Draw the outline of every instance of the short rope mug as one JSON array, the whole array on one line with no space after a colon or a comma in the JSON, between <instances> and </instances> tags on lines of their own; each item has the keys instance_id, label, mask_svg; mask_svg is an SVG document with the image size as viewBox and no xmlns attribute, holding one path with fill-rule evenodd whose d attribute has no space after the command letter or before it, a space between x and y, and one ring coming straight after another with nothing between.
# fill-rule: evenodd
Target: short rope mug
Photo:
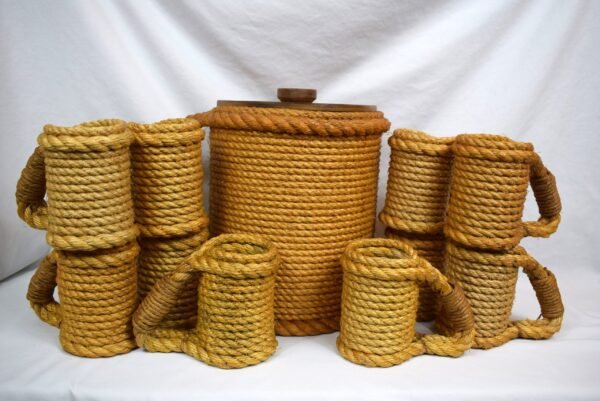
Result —
<instances>
[{"instance_id":1,"label":"short rope mug","mask_svg":"<svg viewBox=\"0 0 600 401\"><path fill-rule=\"evenodd\" d=\"M129 146L133 138L125 123L119 120L101 120L68 127L46 126L38 139L39 145L30 158L17 185L17 205L19 216L32 227L47 230L47 242L55 248L42 262L31 280L27 296L33 309L41 319L60 328L60 341L66 352L85 357L110 356L127 352L135 347L130 319L137 305L137 294L135 261L140 249L135 240L138 232L134 222L131 191ZM60 305L53 298L54 289L58 286ZM46 193L48 201L43 200Z\"/></svg>"},{"instance_id":2,"label":"short rope mug","mask_svg":"<svg viewBox=\"0 0 600 401\"><path fill-rule=\"evenodd\" d=\"M196 283L198 290L198 318L196 329L160 329L160 336L172 342L171 350L185 353L210 365L222 368L240 368L263 362L274 352L277 346L275 335L274 308L275 274L279 264L279 256L271 243L255 236L243 234L224 234L207 241L175 270L158 281L139 306L134 316L133 321L137 342L144 342L145 333L155 333L161 322L175 304L182 291L190 281Z\"/></svg>"},{"instance_id":3,"label":"short rope mug","mask_svg":"<svg viewBox=\"0 0 600 401\"><path fill-rule=\"evenodd\" d=\"M520 246L509 252L496 252L467 249L450 242L447 245L447 276L461 287L472 308L475 324L475 336L474 347L487 349L501 345L514 338L547 339L560 330L564 311L560 293L555 277L550 271L542 266ZM510 321L519 267L522 267L528 276L540 304L542 319L532 320ZM440 332L452 332L452 323L441 313L436 325Z\"/></svg>"},{"instance_id":4,"label":"short rope mug","mask_svg":"<svg viewBox=\"0 0 600 401\"><path fill-rule=\"evenodd\" d=\"M391 149L385 205L379 216L380 220L386 227L385 237L406 241L416 250L418 254L440 271L443 267L445 240L443 233L449 193L452 162L451 146L454 138L432 136L423 132L409 129L396 129L388 141ZM420 287L417 321L429 321L435 318L438 307L437 297L431 287L425 284Z\"/></svg>"},{"instance_id":5,"label":"short rope mug","mask_svg":"<svg viewBox=\"0 0 600 401\"><path fill-rule=\"evenodd\" d=\"M347 359L358 364L374 367L388 367L399 364L415 356L423 354L458 357L471 347L474 334L472 312L460 288L452 286L444 276L424 259L418 256L415 250L406 242L390 239L364 239L351 242L347 247L342 257L342 265L344 270L340 332L337 342L338 351ZM426 283L437 293L444 313L452 323L451 331L446 336L438 334L420 335L415 332L419 286Z\"/></svg>"},{"instance_id":6,"label":"short rope mug","mask_svg":"<svg viewBox=\"0 0 600 401\"><path fill-rule=\"evenodd\" d=\"M509 250L517 246L524 236L547 237L556 231L560 222L561 204L554 177L534 151L532 144L518 142L499 135L475 134L457 135L452 147L454 159L447 219L444 231L447 237L457 243L467 247L489 250ZM523 222L522 218L528 184L531 184L540 212L540 220L533 222Z\"/></svg>"},{"instance_id":7,"label":"short rope mug","mask_svg":"<svg viewBox=\"0 0 600 401\"><path fill-rule=\"evenodd\" d=\"M131 147L132 177L135 219L140 229L139 241L141 249L138 261L138 292L142 300L157 281L177 268L186 258L208 239L208 219L203 208L203 173L201 144L205 132L196 120L183 118L165 120L150 124L129 123L129 127L135 137ZM162 329L177 328L192 328L196 325L197 302L197 285L191 280L182 290L175 304L163 319L155 334L144 333L144 341L137 340L139 345L149 351L167 352L178 349L169 336L161 338Z\"/></svg>"}]
</instances>

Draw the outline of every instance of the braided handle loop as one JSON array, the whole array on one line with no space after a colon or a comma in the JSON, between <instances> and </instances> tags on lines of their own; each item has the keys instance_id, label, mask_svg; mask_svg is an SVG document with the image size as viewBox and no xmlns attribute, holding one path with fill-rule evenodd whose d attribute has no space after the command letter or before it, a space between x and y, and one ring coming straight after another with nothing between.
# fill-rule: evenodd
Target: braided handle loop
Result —
<instances>
[{"instance_id":1,"label":"braided handle loop","mask_svg":"<svg viewBox=\"0 0 600 401\"><path fill-rule=\"evenodd\" d=\"M564 313L564 308L560 292L555 276L547 269L526 252L523 248L519 247L517 250L518 254L522 256L520 263L528 277L535 292L541 309L541 319L533 320L523 320L512 322L512 325L518 328L518 337L530 339L547 339L560 330Z\"/></svg>"},{"instance_id":2,"label":"braided handle loop","mask_svg":"<svg viewBox=\"0 0 600 401\"><path fill-rule=\"evenodd\" d=\"M531 167L530 174L530 184L537 202L540 215L539 221L524 222L525 235L535 237L548 237L556 231L560 222L561 205L561 201L554 175L545 167L539 155L535 154Z\"/></svg>"},{"instance_id":3,"label":"braided handle loop","mask_svg":"<svg viewBox=\"0 0 600 401\"><path fill-rule=\"evenodd\" d=\"M20 218L30 226L37 229L47 229L48 225L48 215L47 204L44 199L46 191L45 169L43 152L41 147L37 146L29 158L25 167L22 171L19 180L17 184L16 193L17 211Z\"/></svg>"},{"instance_id":4,"label":"braided handle loop","mask_svg":"<svg viewBox=\"0 0 600 401\"><path fill-rule=\"evenodd\" d=\"M420 258L420 264L427 273L425 281L433 290L439 294L439 299L441 306L441 312L450 324L451 331L443 335L437 334L433 334L422 336L419 340L425 347L425 353L432 355L458 357L471 348L475 335L473 314L468 302L460 286L453 286L443 274L424 259Z\"/></svg>"},{"instance_id":5,"label":"braided handle loop","mask_svg":"<svg viewBox=\"0 0 600 401\"><path fill-rule=\"evenodd\" d=\"M28 287L27 298L32 308L41 320L53 326L58 327L62 320L62 315L60 306L54 298L54 291L56 287L57 263L56 251L52 251L43 259L31 279Z\"/></svg>"},{"instance_id":6,"label":"braided handle loop","mask_svg":"<svg viewBox=\"0 0 600 401\"><path fill-rule=\"evenodd\" d=\"M186 287L186 283L197 275L189 263L185 261L176 269L170 274L162 277L153 287L140 304L133 316L132 321L135 333L146 333L156 329L161 322L174 306L182 290Z\"/></svg>"}]
</instances>

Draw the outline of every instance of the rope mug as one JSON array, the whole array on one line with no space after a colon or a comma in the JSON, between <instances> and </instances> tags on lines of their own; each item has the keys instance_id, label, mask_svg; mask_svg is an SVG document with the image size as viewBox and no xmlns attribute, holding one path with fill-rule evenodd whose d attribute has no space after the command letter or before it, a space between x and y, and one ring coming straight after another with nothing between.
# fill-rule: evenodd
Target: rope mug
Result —
<instances>
[{"instance_id":1,"label":"rope mug","mask_svg":"<svg viewBox=\"0 0 600 401\"><path fill-rule=\"evenodd\" d=\"M135 139L131 147L132 177L135 219L141 233L139 240L141 248L138 264L138 292L142 300L157 281L175 269L208 238L208 220L203 207L203 175L201 142L205 134L198 122L192 119L170 119L151 124L129 123ZM169 337L163 339L159 334L163 328L193 328L196 323L197 299L197 286L191 281L182 290L175 304L163 319L155 335L146 332L143 342L138 339L138 345L150 351L170 352L173 345Z\"/></svg>"},{"instance_id":2,"label":"rope mug","mask_svg":"<svg viewBox=\"0 0 600 401\"><path fill-rule=\"evenodd\" d=\"M530 143L520 143L503 136L482 134L472 135L458 135L451 149L455 156L451 184L451 188L446 225L444 230L447 237L464 246L488 250L509 250L517 246L523 236L547 237L556 231L560 221L561 203L554 176L546 169ZM539 208L541 218L535 222L521 222L528 186L530 182Z\"/></svg>"},{"instance_id":3,"label":"rope mug","mask_svg":"<svg viewBox=\"0 0 600 401\"><path fill-rule=\"evenodd\" d=\"M347 359L358 364L374 367L388 367L399 364L417 355L427 354L458 357L470 348L474 336L472 312L459 287L453 287L443 275L417 254L413 248L405 242L389 239L364 239L350 242L341 258L344 271L340 333L337 342L338 351ZM452 332L445 336L437 334L423 335L415 333L419 285L425 283L432 287L437 294L445 314L452 323Z\"/></svg>"},{"instance_id":4,"label":"rope mug","mask_svg":"<svg viewBox=\"0 0 600 401\"><path fill-rule=\"evenodd\" d=\"M88 357L110 356L130 351L135 347L130 319L137 305L135 262L139 249L135 240L137 233L134 223L131 194L129 146L133 138L125 123L119 120L101 120L68 127L46 126L38 139L39 145L30 158L17 185L16 199L19 216L34 228L47 229L47 242L56 249L44 259L31 279L27 297L32 307L41 319L60 328L60 341L66 351L76 355ZM57 285L60 305L52 296ZM43 200L47 191L48 201Z\"/></svg>"},{"instance_id":5,"label":"rope mug","mask_svg":"<svg viewBox=\"0 0 600 401\"><path fill-rule=\"evenodd\" d=\"M275 298L276 332L281 335L312 335L336 331L339 326L341 279L342 272L339 259L347 243L354 239L372 237L374 227L381 135L389 128L389 123L374 106L327 104L312 104L317 91L298 89L279 89L278 95L282 102L255 102L219 101L215 109L194 116L204 125L210 126L210 225L212 234L231 233L246 233L264 236L277 246L282 262L278 271Z\"/></svg>"},{"instance_id":6,"label":"rope mug","mask_svg":"<svg viewBox=\"0 0 600 401\"><path fill-rule=\"evenodd\" d=\"M222 368L240 368L259 363L265 360L275 351L277 344L275 336L273 307L274 301L275 275L279 262L277 252L271 243L254 236L242 234L223 234L206 242L173 272L159 280L139 306L133 319L137 342L144 341L144 335L157 330L162 320L168 313L189 281L196 282L198 287L198 318L195 330L175 329L161 329L163 338L169 338L172 343L171 350L185 353L210 365Z\"/></svg>"},{"instance_id":7,"label":"rope mug","mask_svg":"<svg viewBox=\"0 0 600 401\"><path fill-rule=\"evenodd\" d=\"M474 347L487 349L501 345L514 338L542 339L549 338L560 329L564 312L561 297L555 277L550 271L542 266L520 246L509 252L501 253L467 249L450 242L447 245L447 276L461 286L473 312L475 324L475 338ZM524 269L534 289L541 308L542 319L533 320L509 321L514 300L519 266ZM441 313L437 325L440 332L452 331L452 323Z\"/></svg>"},{"instance_id":8,"label":"rope mug","mask_svg":"<svg viewBox=\"0 0 600 401\"><path fill-rule=\"evenodd\" d=\"M387 226L385 237L406 241L417 251L418 255L424 258L440 271L443 267L445 239L443 232L449 193L452 159L451 146L454 138L440 138L431 136L423 132L407 129L396 129L389 140L391 150L385 206L379 216L381 222ZM423 284L419 291L419 307L417 315L417 321L427 321L435 318L438 305L436 295L429 285Z\"/></svg>"}]
</instances>

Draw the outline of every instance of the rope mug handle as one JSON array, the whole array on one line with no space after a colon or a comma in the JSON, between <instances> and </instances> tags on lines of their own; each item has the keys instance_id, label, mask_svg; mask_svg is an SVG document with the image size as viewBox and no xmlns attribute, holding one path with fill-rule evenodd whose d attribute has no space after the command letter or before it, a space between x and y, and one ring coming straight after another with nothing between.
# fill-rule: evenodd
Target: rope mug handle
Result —
<instances>
[{"instance_id":1,"label":"rope mug handle","mask_svg":"<svg viewBox=\"0 0 600 401\"><path fill-rule=\"evenodd\" d=\"M560 223L561 201L554 175L546 168L538 154L534 152L534 158L531 165L530 176L530 183L538 206L540 217L538 221L532 221L524 222L525 236L538 237L548 237L556 231Z\"/></svg>"},{"instance_id":2,"label":"rope mug handle","mask_svg":"<svg viewBox=\"0 0 600 401\"><path fill-rule=\"evenodd\" d=\"M45 170L43 150L38 146L29 158L22 172L17 184L16 195L18 216L30 226L37 229L47 229L48 225L48 215L47 204L44 199L46 191Z\"/></svg>"},{"instance_id":3,"label":"rope mug handle","mask_svg":"<svg viewBox=\"0 0 600 401\"><path fill-rule=\"evenodd\" d=\"M553 273L542 265L526 252L524 248L520 247L516 251L521 257L519 263L523 268L536 294L541 310L541 319L533 320L521 320L510 323L518 329L518 337L529 339L547 339L560 330L562 323L564 312L564 308L559 288L558 289L557 281Z\"/></svg>"},{"instance_id":4,"label":"rope mug handle","mask_svg":"<svg viewBox=\"0 0 600 401\"><path fill-rule=\"evenodd\" d=\"M27 294L27 298L32 308L41 320L55 327L59 327L62 320L62 315L60 306L54 298L54 291L56 287L57 263L57 255L55 251L52 251L41 261L30 281Z\"/></svg>"},{"instance_id":5,"label":"rope mug handle","mask_svg":"<svg viewBox=\"0 0 600 401\"><path fill-rule=\"evenodd\" d=\"M432 355L458 357L471 348L475 335L473 314L469 304L460 286L454 286L450 282L439 270L435 268L425 259L419 257L420 263L426 272L425 278L419 277L418 281L422 281L426 283L437 293L441 308L441 312L452 329L450 332L442 334L430 334L421 336L419 340L425 347L425 353Z\"/></svg>"}]
</instances>

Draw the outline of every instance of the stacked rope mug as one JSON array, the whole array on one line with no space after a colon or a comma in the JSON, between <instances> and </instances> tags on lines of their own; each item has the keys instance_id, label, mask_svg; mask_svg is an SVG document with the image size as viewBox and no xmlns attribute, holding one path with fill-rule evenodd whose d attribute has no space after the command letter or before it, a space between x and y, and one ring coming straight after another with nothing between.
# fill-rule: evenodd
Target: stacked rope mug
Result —
<instances>
[{"instance_id":1,"label":"stacked rope mug","mask_svg":"<svg viewBox=\"0 0 600 401\"><path fill-rule=\"evenodd\" d=\"M561 204L554 176L548 171L530 143L521 143L499 135L458 135L452 146L454 161L447 218L444 231L449 240L446 246L447 258L446 272L449 278L462 287L474 313L476 335L474 347L486 349L501 345L514 338L547 339L560 329L564 310L559 290L554 275L536 261L518 244L524 236L546 237L555 232L560 221ZM514 300L518 267L524 268L535 291L541 307L542 319L510 322L510 317ZM534 222L522 222L527 189L530 183L537 201L540 214L539 220ZM452 325L442 313L436 327L442 332L452 330Z\"/></svg>"},{"instance_id":2,"label":"stacked rope mug","mask_svg":"<svg viewBox=\"0 0 600 401\"><path fill-rule=\"evenodd\" d=\"M138 286L140 297L145 297L155 283L167 274L173 271L193 252L208 239L208 220L203 207L203 175L201 142L204 137L204 131L195 119L170 119L151 124L130 123L129 127L136 139L131 147L132 173L135 219L141 233L139 241L141 248L138 264ZM176 303L153 333L136 333L136 341L140 347L152 352L169 352L178 350L177 340L172 337L173 329L192 328L196 323L197 298L196 283L192 281L185 284Z\"/></svg>"},{"instance_id":3,"label":"stacked rope mug","mask_svg":"<svg viewBox=\"0 0 600 401\"><path fill-rule=\"evenodd\" d=\"M440 138L431 136L423 132L409 129L396 129L389 140L391 151L385 205L379 217L381 222L386 226L385 237L402 240L410 243L420 256L424 258L441 272L443 267L445 240L443 232L450 186L450 179L452 159L451 146L454 138ZM417 321L430 321L436 317L439 306L436 293L427 284L420 286Z\"/></svg>"},{"instance_id":4,"label":"stacked rope mug","mask_svg":"<svg viewBox=\"0 0 600 401\"><path fill-rule=\"evenodd\" d=\"M20 217L32 227L47 230L47 241L54 249L40 264L30 282L27 297L33 309L43 321L60 328L60 341L66 352L85 357L98 357L111 356L127 352L135 348L131 322L131 317L137 305L136 267L135 263L139 248L135 240L137 235L132 206L129 147L134 137L122 120L100 120L70 127L46 126L38 139L39 145L30 158L17 185L17 208ZM58 287L59 305L54 298L54 287ZM46 192L48 201L43 200Z\"/></svg>"}]
</instances>

